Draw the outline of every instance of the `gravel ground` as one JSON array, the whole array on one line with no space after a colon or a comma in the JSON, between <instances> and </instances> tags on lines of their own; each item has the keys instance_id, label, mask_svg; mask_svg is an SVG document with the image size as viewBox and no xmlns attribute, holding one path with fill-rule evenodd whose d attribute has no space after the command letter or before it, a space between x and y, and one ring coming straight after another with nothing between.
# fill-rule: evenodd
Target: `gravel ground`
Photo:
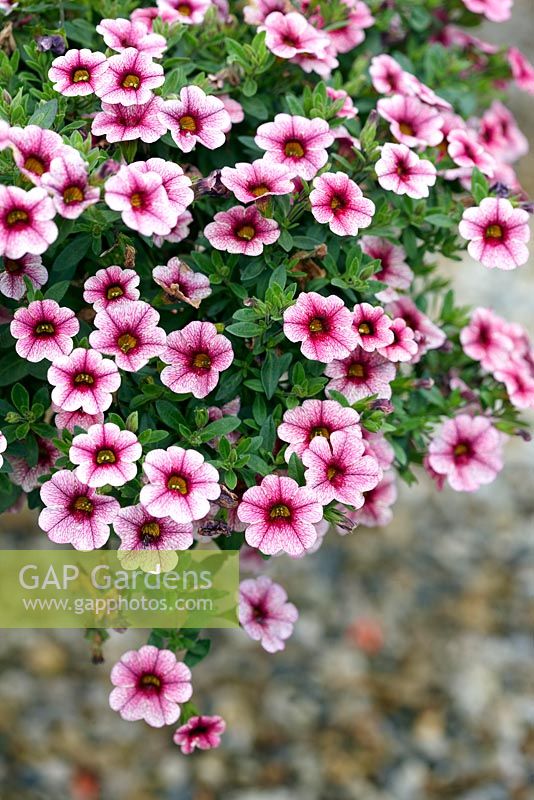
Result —
<instances>
[{"instance_id":1,"label":"gravel ground","mask_svg":"<svg viewBox=\"0 0 534 800\"><path fill-rule=\"evenodd\" d=\"M424 476L414 489L401 489L394 522L386 529L359 532L345 539L332 534L319 552L298 562L274 558L265 571L284 584L302 615L285 652L270 657L238 630L216 633L212 655L195 670L195 698L204 711L222 714L229 723L221 749L186 759L171 742L172 729L152 730L143 723L125 723L107 707L110 667L123 651L143 643L143 632L114 633L106 646L106 662L93 667L88 644L77 631L3 632L0 641L0 798L7 800L335 800L531 800L534 781L534 550L532 546L534 447L515 441L508 446L506 467L496 483L473 496L436 492ZM493 305L498 312L522 321L534 335L532 316L533 263L512 274L489 272L470 261L451 267L463 302ZM533 55L534 14L531 0L516 1L515 25L489 26L486 37L514 42ZM37 535L31 516L4 517L0 525L0 547L32 547ZM532 130L532 103L515 95L511 101L526 133ZM534 196L534 161L525 161L521 178Z\"/></svg>"}]
</instances>

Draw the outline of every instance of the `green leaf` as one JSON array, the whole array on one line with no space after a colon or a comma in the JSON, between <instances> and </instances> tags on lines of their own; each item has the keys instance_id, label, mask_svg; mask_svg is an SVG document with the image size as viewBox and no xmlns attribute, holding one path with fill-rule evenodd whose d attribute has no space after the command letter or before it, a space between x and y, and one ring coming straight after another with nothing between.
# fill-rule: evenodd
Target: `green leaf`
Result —
<instances>
[{"instance_id":1,"label":"green leaf","mask_svg":"<svg viewBox=\"0 0 534 800\"><path fill-rule=\"evenodd\" d=\"M201 661L208 655L211 645L211 639L199 639L194 644L187 652L184 658L184 662L187 666L192 667L199 663Z\"/></svg>"},{"instance_id":2,"label":"green leaf","mask_svg":"<svg viewBox=\"0 0 534 800\"><path fill-rule=\"evenodd\" d=\"M27 375L30 370L30 363L19 357L16 352L12 351L3 356L0 362L0 386L7 386Z\"/></svg>"},{"instance_id":3,"label":"green leaf","mask_svg":"<svg viewBox=\"0 0 534 800\"><path fill-rule=\"evenodd\" d=\"M50 299L54 300L58 302L63 298L68 289L70 285L70 281L67 280L56 283L49 287L44 295L46 299Z\"/></svg>"},{"instance_id":4,"label":"green leaf","mask_svg":"<svg viewBox=\"0 0 534 800\"><path fill-rule=\"evenodd\" d=\"M252 322L237 322L226 327L225 331L238 337L245 338L252 338L263 333L263 328L257 324Z\"/></svg>"},{"instance_id":5,"label":"green leaf","mask_svg":"<svg viewBox=\"0 0 534 800\"><path fill-rule=\"evenodd\" d=\"M18 383L13 386L11 393L11 399L14 406L19 412L24 413L29 410L30 401L29 394L25 387L22 384Z\"/></svg>"},{"instance_id":6,"label":"green leaf","mask_svg":"<svg viewBox=\"0 0 534 800\"><path fill-rule=\"evenodd\" d=\"M240 426L241 422L239 418L231 416L226 416L214 421L201 430L200 435L201 440L205 442L216 437L224 436L229 433L235 430Z\"/></svg>"},{"instance_id":7,"label":"green leaf","mask_svg":"<svg viewBox=\"0 0 534 800\"><path fill-rule=\"evenodd\" d=\"M279 355L273 350L269 350L261 369L261 380L267 399L272 398L276 391L281 376L287 371L292 360L291 352Z\"/></svg>"},{"instance_id":8,"label":"green leaf","mask_svg":"<svg viewBox=\"0 0 534 800\"><path fill-rule=\"evenodd\" d=\"M160 400L156 402L156 408L162 422L166 425L173 431L177 431L180 425L184 425L185 421L183 416L174 404L165 400Z\"/></svg>"},{"instance_id":9,"label":"green leaf","mask_svg":"<svg viewBox=\"0 0 534 800\"><path fill-rule=\"evenodd\" d=\"M489 183L479 169L476 166L473 170L472 177L471 191L477 205L479 205L483 199L487 197L489 193Z\"/></svg>"},{"instance_id":10,"label":"green leaf","mask_svg":"<svg viewBox=\"0 0 534 800\"><path fill-rule=\"evenodd\" d=\"M53 99L45 102L41 102L36 108L34 112L28 121L28 124L38 125L40 127L46 129L51 129L58 112L58 99Z\"/></svg>"}]
</instances>

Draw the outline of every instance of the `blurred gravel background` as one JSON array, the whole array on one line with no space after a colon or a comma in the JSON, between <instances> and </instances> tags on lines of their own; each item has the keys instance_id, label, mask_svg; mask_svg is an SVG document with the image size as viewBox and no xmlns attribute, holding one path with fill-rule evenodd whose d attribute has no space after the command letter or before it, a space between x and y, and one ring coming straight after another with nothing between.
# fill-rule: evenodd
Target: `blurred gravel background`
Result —
<instances>
[{"instance_id":1,"label":"blurred gravel background","mask_svg":"<svg viewBox=\"0 0 534 800\"><path fill-rule=\"evenodd\" d=\"M331 534L321 551L298 562L274 558L265 571L285 586L302 615L285 651L270 657L238 630L216 633L212 654L194 672L194 700L203 712L223 714L229 724L221 749L187 758L172 744L172 728L156 731L141 723L125 723L108 708L109 669L122 652L143 642L143 632L114 633L105 648L106 663L93 667L89 648L79 631L6 631L0 637L0 800L463 800L532 800L534 793L534 549L532 545L534 448L517 440L508 445L506 468L496 483L471 497L447 490L438 495L423 475L419 486L401 491L393 524L388 529L363 530L344 539ZM532 307L534 262L511 274L491 271L467 261L450 266L463 303L491 305L500 313L522 321L533 335ZM534 5L532 0L516 0L513 23L487 26L481 35L493 41L515 43L534 59ZM34 520L23 514L0 519L0 548L36 546ZM509 102L532 143L532 98L514 93ZM534 160L526 158L520 169L522 184L534 197Z\"/></svg>"}]
</instances>

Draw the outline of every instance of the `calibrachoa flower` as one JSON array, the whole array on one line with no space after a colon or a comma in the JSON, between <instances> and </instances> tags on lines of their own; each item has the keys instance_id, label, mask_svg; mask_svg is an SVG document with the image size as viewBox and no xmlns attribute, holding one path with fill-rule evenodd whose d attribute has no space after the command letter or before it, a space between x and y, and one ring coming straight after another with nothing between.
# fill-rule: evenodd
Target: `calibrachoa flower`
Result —
<instances>
[{"instance_id":1,"label":"calibrachoa flower","mask_svg":"<svg viewBox=\"0 0 534 800\"><path fill-rule=\"evenodd\" d=\"M477 167L481 172L491 177L494 172L495 163L494 159L476 139L473 135L473 132L463 129L453 129L447 134L448 148L448 153L453 161L461 167L467 169L469 175L472 171L473 167Z\"/></svg>"},{"instance_id":2,"label":"calibrachoa flower","mask_svg":"<svg viewBox=\"0 0 534 800\"><path fill-rule=\"evenodd\" d=\"M49 383L54 387L51 397L56 406L66 411L75 411L80 409L89 414L96 414L108 409L112 401L112 393L118 390L121 380L118 369L114 362L109 359L104 359L98 351L81 348L77 348L68 355L55 358L47 374Z\"/></svg>"},{"instance_id":3,"label":"calibrachoa flower","mask_svg":"<svg viewBox=\"0 0 534 800\"><path fill-rule=\"evenodd\" d=\"M436 432L430 443L428 451L428 463L435 472L446 476L451 487L457 491L474 491L482 485L491 483L502 468L502 435L494 428L490 419L482 416L471 416L467 414L461 414L453 419L446 420Z\"/></svg>"},{"instance_id":4,"label":"calibrachoa flower","mask_svg":"<svg viewBox=\"0 0 534 800\"><path fill-rule=\"evenodd\" d=\"M86 551L101 548L108 541L110 534L110 526L120 508L119 502L112 497L97 494L95 490L80 481L73 472L62 470L53 475L50 480L43 484L40 495L45 507L40 514L38 522L41 529L46 532L50 540L59 544L70 544L77 550Z\"/></svg>"},{"instance_id":5,"label":"calibrachoa flower","mask_svg":"<svg viewBox=\"0 0 534 800\"><path fill-rule=\"evenodd\" d=\"M278 58L289 59L300 53L313 54L319 56L324 55L330 44L328 36L316 30L303 15L295 12L285 14L275 11L268 15L260 29L266 31L265 44Z\"/></svg>"},{"instance_id":6,"label":"calibrachoa flower","mask_svg":"<svg viewBox=\"0 0 534 800\"><path fill-rule=\"evenodd\" d=\"M525 210L513 207L508 199L488 197L482 200L479 206L465 210L459 226L459 231L463 238L469 241L468 252L473 258L489 268L496 268L504 270L511 270L526 263L529 253L525 243L530 240L529 215Z\"/></svg>"},{"instance_id":7,"label":"calibrachoa flower","mask_svg":"<svg viewBox=\"0 0 534 800\"><path fill-rule=\"evenodd\" d=\"M369 70L373 86L379 94L397 94L401 95L410 94L410 80L411 76L405 71L395 59L385 53L372 58Z\"/></svg>"},{"instance_id":8,"label":"calibrachoa flower","mask_svg":"<svg viewBox=\"0 0 534 800\"><path fill-rule=\"evenodd\" d=\"M172 257L167 264L155 267L152 271L152 276L156 284L163 288L166 294L171 298L182 301L196 308L200 306L201 301L211 295L210 281L208 277L202 273L194 271L177 257Z\"/></svg>"},{"instance_id":9,"label":"calibrachoa flower","mask_svg":"<svg viewBox=\"0 0 534 800\"><path fill-rule=\"evenodd\" d=\"M345 118L349 119L357 117L358 110L354 105L352 99L345 90L341 89L337 90L332 87L327 87L327 96L334 101L339 100L343 100L343 104L336 115L341 118Z\"/></svg>"},{"instance_id":10,"label":"calibrachoa flower","mask_svg":"<svg viewBox=\"0 0 534 800\"><path fill-rule=\"evenodd\" d=\"M343 432L354 438L361 439L362 431L359 422L361 416L352 408L343 406L335 400L318 400L308 399L301 405L293 409L289 409L284 413L283 420L277 430L278 437L289 444L284 455L287 462L294 452L301 457L315 437L320 436L329 440L333 432Z\"/></svg>"},{"instance_id":11,"label":"calibrachoa flower","mask_svg":"<svg viewBox=\"0 0 534 800\"><path fill-rule=\"evenodd\" d=\"M397 491L395 474L391 471L385 473L383 477L377 485L369 491L364 493L364 502L363 506L354 511L349 510L346 514L348 518L355 526L362 525L366 527L381 527L389 524L393 518L393 514L391 507L397 500Z\"/></svg>"},{"instance_id":12,"label":"calibrachoa flower","mask_svg":"<svg viewBox=\"0 0 534 800\"><path fill-rule=\"evenodd\" d=\"M64 55L54 59L48 73L48 77L53 83L54 90L66 96L84 96L94 93L97 80L108 69L107 60L104 54L99 52L93 52L86 48L70 50Z\"/></svg>"},{"instance_id":13,"label":"calibrachoa flower","mask_svg":"<svg viewBox=\"0 0 534 800\"><path fill-rule=\"evenodd\" d=\"M100 424L104 422L104 416L103 411L93 415L80 411L69 412L60 410L56 407L53 407L56 412L54 420L56 426L60 431L65 429L74 434L76 426L87 431L93 424Z\"/></svg>"},{"instance_id":14,"label":"calibrachoa flower","mask_svg":"<svg viewBox=\"0 0 534 800\"><path fill-rule=\"evenodd\" d=\"M245 631L250 638L261 643L262 647L268 652L272 653L285 649L285 640L290 637L293 631L293 627L298 618L297 608L291 603L287 602L287 594L284 588L266 576L261 576L256 579L242 580L239 587L239 621Z\"/></svg>"},{"instance_id":15,"label":"calibrachoa flower","mask_svg":"<svg viewBox=\"0 0 534 800\"><path fill-rule=\"evenodd\" d=\"M494 22L503 22L510 19L513 0L462 0L465 6L474 13L482 14L490 20Z\"/></svg>"},{"instance_id":16,"label":"calibrachoa flower","mask_svg":"<svg viewBox=\"0 0 534 800\"><path fill-rule=\"evenodd\" d=\"M179 217L176 224L168 235L154 235L153 240L155 247L161 247L165 241L166 242L178 243L186 239L189 234L190 226L193 221L192 215L189 211L185 211Z\"/></svg>"},{"instance_id":17,"label":"calibrachoa flower","mask_svg":"<svg viewBox=\"0 0 534 800\"><path fill-rule=\"evenodd\" d=\"M176 221L176 213L168 198L161 175L154 171L142 172L133 165L123 165L117 174L109 178L105 184L105 201L109 207L116 211L120 211L123 222L129 227L146 236L150 236L154 234L164 235L169 234Z\"/></svg>"},{"instance_id":18,"label":"calibrachoa flower","mask_svg":"<svg viewBox=\"0 0 534 800\"><path fill-rule=\"evenodd\" d=\"M185 703L192 697L191 670L183 663L178 661L171 650L160 649L147 644L137 651L129 651L123 654L111 671L111 681L115 688L111 692L109 702L112 709L118 712L123 719L130 721L144 720L154 728L175 723L180 715L180 703Z\"/></svg>"},{"instance_id":19,"label":"calibrachoa flower","mask_svg":"<svg viewBox=\"0 0 534 800\"><path fill-rule=\"evenodd\" d=\"M425 147L438 145L443 139L441 128L443 119L435 110L419 101L416 97L399 95L394 95L393 97L380 99L377 104L377 109L380 115L390 123L390 129L392 133L399 142L410 147Z\"/></svg>"},{"instance_id":20,"label":"calibrachoa flower","mask_svg":"<svg viewBox=\"0 0 534 800\"><path fill-rule=\"evenodd\" d=\"M250 164L241 162L236 164L234 168L224 166L221 172L221 182L231 191L240 202L247 203L255 201L264 196L291 194L294 190L294 185L292 179L295 173L292 169L285 165L272 162L262 159L258 159Z\"/></svg>"},{"instance_id":21,"label":"calibrachoa flower","mask_svg":"<svg viewBox=\"0 0 534 800\"><path fill-rule=\"evenodd\" d=\"M230 129L231 121L222 101L214 96L209 96L197 86L191 85L181 88L179 99L165 101L159 117L171 134L174 141L183 152L189 153L198 142L209 149L215 149L222 146L225 141L225 131Z\"/></svg>"},{"instance_id":22,"label":"calibrachoa flower","mask_svg":"<svg viewBox=\"0 0 534 800\"><path fill-rule=\"evenodd\" d=\"M165 38L161 35L150 32L144 22L118 18L116 19L103 19L96 27L96 31L101 34L106 45L113 50L121 52L128 48L133 48L154 58L161 58L167 46Z\"/></svg>"},{"instance_id":23,"label":"calibrachoa flower","mask_svg":"<svg viewBox=\"0 0 534 800\"><path fill-rule=\"evenodd\" d=\"M14 160L23 175L36 185L40 185L42 176L48 172L54 158L68 154L78 154L75 150L65 145L60 135L53 131L42 128L36 125L29 125L24 128L12 127L9 132L9 139L13 148Z\"/></svg>"},{"instance_id":24,"label":"calibrachoa flower","mask_svg":"<svg viewBox=\"0 0 534 800\"><path fill-rule=\"evenodd\" d=\"M47 173L42 177L41 185L51 193L53 202L58 214L67 219L74 219L78 217L90 206L99 201L100 189L89 185L87 168L81 156L68 154L54 158Z\"/></svg>"},{"instance_id":25,"label":"calibrachoa flower","mask_svg":"<svg viewBox=\"0 0 534 800\"><path fill-rule=\"evenodd\" d=\"M514 343L508 333L508 324L490 309L478 307L474 310L471 316L469 324L460 331L460 341L465 354L481 363L484 368L491 371L504 366L511 358L515 348Z\"/></svg>"},{"instance_id":26,"label":"calibrachoa flower","mask_svg":"<svg viewBox=\"0 0 534 800\"><path fill-rule=\"evenodd\" d=\"M230 342L223 334L218 334L215 325L209 322L192 321L181 330L172 332L168 335L166 347L160 357L168 366L164 368L160 375L162 383L178 394L191 392L195 398L203 398L213 390L219 381L219 373L231 366L234 356Z\"/></svg>"},{"instance_id":27,"label":"calibrachoa flower","mask_svg":"<svg viewBox=\"0 0 534 800\"><path fill-rule=\"evenodd\" d=\"M27 192L17 186L0 186L0 255L12 259L19 259L28 254L39 255L45 252L58 236L58 229L53 221L55 210L53 203L44 190L36 187Z\"/></svg>"},{"instance_id":28,"label":"calibrachoa flower","mask_svg":"<svg viewBox=\"0 0 534 800\"><path fill-rule=\"evenodd\" d=\"M121 541L119 551L123 550L136 554L130 558L121 562L131 570L145 563L143 559L139 560L138 553L146 551L156 552L163 551L186 550L193 544L192 525L188 523L179 523L168 517L155 518L140 504L139 504L120 509L113 520L113 527Z\"/></svg>"},{"instance_id":29,"label":"calibrachoa flower","mask_svg":"<svg viewBox=\"0 0 534 800\"><path fill-rule=\"evenodd\" d=\"M389 399L392 393L390 384L396 375L395 365L376 352L368 353L360 348L356 348L350 356L342 360L336 360L326 366L325 373L331 379L326 388L327 390L334 390L343 394L350 403L375 394L380 398Z\"/></svg>"},{"instance_id":30,"label":"calibrachoa flower","mask_svg":"<svg viewBox=\"0 0 534 800\"><path fill-rule=\"evenodd\" d=\"M528 60L521 51L514 47L508 49L508 58L514 80L519 88L531 94L534 94L534 66Z\"/></svg>"},{"instance_id":31,"label":"calibrachoa flower","mask_svg":"<svg viewBox=\"0 0 534 800\"><path fill-rule=\"evenodd\" d=\"M21 307L16 310L10 329L12 336L17 339L16 350L19 355L31 362L38 362L44 359L52 361L58 357L70 353L73 347L72 337L79 332L79 323L71 309L62 307L52 299L32 301L27 307Z\"/></svg>"},{"instance_id":32,"label":"calibrachoa flower","mask_svg":"<svg viewBox=\"0 0 534 800\"><path fill-rule=\"evenodd\" d=\"M10 476L13 483L21 488L25 493L29 493L39 486L39 478L50 473L61 454L57 448L49 441L41 437L36 437L38 450L38 456L37 463L30 465L24 458L13 456L6 456L12 468Z\"/></svg>"},{"instance_id":33,"label":"calibrachoa flower","mask_svg":"<svg viewBox=\"0 0 534 800\"><path fill-rule=\"evenodd\" d=\"M307 358L327 363L347 356L357 344L357 338L352 326L352 316L340 297L333 295L325 297L315 292L304 292L299 295L295 304L286 309L283 316L283 327L285 336L292 342L302 342L301 351Z\"/></svg>"},{"instance_id":34,"label":"calibrachoa flower","mask_svg":"<svg viewBox=\"0 0 534 800\"><path fill-rule=\"evenodd\" d=\"M480 141L493 156L508 164L515 161L528 152L529 148L528 140L519 129L512 113L500 102L494 101L491 106L483 115L480 121L478 133Z\"/></svg>"},{"instance_id":35,"label":"calibrachoa flower","mask_svg":"<svg viewBox=\"0 0 534 800\"><path fill-rule=\"evenodd\" d=\"M337 431L332 433L328 439L322 436L314 437L302 456L303 465L307 468L305 472L306 485L323 506L335 500L359 508L364 504L363 492L374 488L383 475L374 456L365 454L365 446L361 440L343 431Z\"/></svg>"},{"instance_id":36,"label":"calibrachoa flower","mask_svg":"<svg viewBox=\"0 0 534 800\"><path fill-rule=\"evenodd\" d=\"M348 235L357 236L359 228L369 227L376 208L372 201L364 197L362 192L358 185L342 172L335 173L327 172L315 178L313 182L313 189L309 197L313 216L319 223L328 223L330 230L338 235L344 236Z\"/></svg>"},{"instance_id":37,"label":"calibrachoa flower","mask_svg":"<svg viewBox=\"0 0 534 800\"><path fill-rule=\"evenodd\" d=\"M511 403L518 409L534 408L534 371L531 364L520 358L515 358L512 354L507 361L494 370L493 375L496 380L504 383Z\"/></svg>"},{"instance_id":38,"label":"calibrachoa flower","mask_svg":"<svg viewBox=\"0 0 534 800\"><path fill-rule=\"evenodd\" d=\"M127 430L122 430L114 423L106 423L92 425L87 432L74 437L69 452L69 458L72 463L78 465L75 470L76 477L81 481L95 488L107 485L116 486L121 486L134 478L137 473L137 466L135 462L141 457L142 448L135 434Z\"/></svg>"},{"instance_id":39,"label":"calibrachoa flower","mask_svg":"<svg viewBox=\"0 0 534 800\"><path fill-rule=\"evenodd\" d=\"M293 556L301 555L313 546L317 538L317 532L314 525L323 518L322 506L308 489L300 487L292 478L276 475L269 475L263 478L260 485L250 488L244 493L238 508L238 518L246 524L245 536L247 543L268 555L284 552Z\"/></svg>"},{"instance_id":40,"label":"calibrachoa flower","mask_svg":"<svg viewBox=\"0 0 534 800\"><path fill-rule=\"evenodd\" d=\"M96 77L95 92L100 99L109 104L119 103L125 106L137 105L147 103L153 95L153 89L163 86L164 80L163 67L157 63L148 55L132 47L128 47L121 53L113 56L107 60L107 69Z\"/></svg>"},{"instance_id":41,"label":"calibrachoa flower","mask_svg":"<svg viewBox=\"0 0 534 800\"><path fill-rule=\"evenodd\" d=\"M285 165L294 170L295 175L309 181L326 163L328 159L326 148L333 144L334 138L326 121L318 118L310 120L301 116L291 116L287 114L276 114L274 122L264 123L258 127L255 138L256 145L266 151L264 159Z\"/></svg>"},{"instance_id":42,"label":"calibrachoa flower","mask_svg":"<svg viewBox=\"0 0 534 800\"><path fill-rule=\"evenodd\" d=\"M7 441L5 436L1 431L0 434L0 467L2 467L4 462L4 459L2 454L6 451L7 447Z\"/></svg>"},{"instance_id":43,"label":"calibrachoa flower","mask_svg":"<svg viewBox=\"0 0 534 800\"><path fill-rule=\"evenodd\" d=\"M139 139L146 143L152 143L158 141L165 133L167 129L159 117L159 113L163 107L163 101L161 97L154 95L146 103L128 106L119 103L113 104L102 102L102 111L95 115L92 124L91 129L93 136L105 136L107 141L111 143Z\"/></svg>"},{"instance_id":44,"label":"calibrachoa flower","mask_svg":"<svg viewBox=\"0 0 534 800\"><path fill-rule=\"evenodd\" d=\"M123 269L115 264L97 271L95 275L90 277L85 281L83 297L86 302L92 304L96 311L107 308L122 300L138 300L140 295L138 287L140 279L138 274L133 269Z\"/></svg>"},{"instance_id":45,"label":"calibrachoa flower","mask_svg":"<svg viewBox=\"0 0 534 800\"><path fill-rule=\"evenodd\" d=\"M48 271L42 264L42 260L40 256L36 255L25 255L17 259L3 258L3 270L0 274L0 292L5 296L15 300L20 300L26 293L26 286L24 281L24 277L28 278L35 289L39 289L48 281Z\"/></svg>"},{"instance_id":46,"label":"calibrachoa flower","mask_svg":"<svg viewBox=\"0 0 534 800\"><path fill-rule=\"evenodd\" d=\"M216 500L220 496L219 474L213 466L205 462L204 456L192 449L187 450L176 446L170 446L167 450L159 449L149 451L142 466L149 483L141 488L140 502L152 515L159 518L169 516L178 523L188 523L206 516L210 509L210 501Z\"/></svg>"},{"instance_id":47,"label":"calibrachoa flower","mask_svg":"<svg viewBox=\"0 0 534 800\"><path fill-rule=\"evenodd\" d=\"M197 748L200 750L207 750L217 748L220 744L220 739L226 728L226 722L219 716L193 716L183 725L177 729L173 737L174 743L180 747L182 753L186 755L190 754Z\"/></svg>"},{"instance_id":48,"label":"calibrachoa flower","mask_svg":"<svg viewBox=\"0 0 534 800\"><path fill-rule=\"evenodd\" d=\"M409 265L405 262L406 254L402 246L393 244L387 240L373 236L363 236L359 242L361 249L371 258L381 261L381 269L373 275L373 279L380 281L395 289L408 289L413 279L413 273Z\"/></svg>"},{"instance_id":49,"label":"calibrachoa flower","mask_svg":"<svg viewBox=\"0 0 534 800\"><path fill-rule=\"evenodd\" d=\"M378 464L382 470L386 470L392 465L395 458L395 452L390 444L382 433L374 433L369 431L364 427L362 427L362 434L365 446L365 451L373 456L377 460Z\"/></svg>"},{"instance_id":50,"label":"calibrachoa flower","mask_svg":"<svg viewBox=\"0 0 534 800\"><path fill-rule=\"evenodd\" d=\"M204 234L212 246L219 250L251 256L257 256L262 253L265 245L270 245L277 241L280 235L280 230L277 221L263 217L255 206L251 205L247 207L236 206L226 211L216 213L213 222L209 223L204 230Z\"/></svg>"},{"instance_id":51,"label":"calibrachoa flower","mask_svg":"<svg viewBox=\"0 0 534 800\"><path fill-rule=\"evenodd\" d=\"M206 13L212 4L212 0L157 0L158 9L163 16L166 12L169 16L167 21L178 22L182 24L189 24L196 25L202 23Z\"/></svg>"},{"instance_id":52,"label":"calibrachoa flower","mask_svg":"<svg viewBox=\"0 0 534 800\"><path fill-rule=\"evenodd\" d=\"M127 371L136 372L146 365L151 358L160 355L164 350L166 339L164 329L157 327L160 317L158 312L147 303L140 301L122 300L98 311L93 324L98 329L91 333L89 338L90 346L104 354L114 356L118 367Z\"/></svg>"},{"instance_id":53,"label":"calibrachoa flower","mask_svg":"<svg viewBox=\"0 0 534 800\"><path fill-rule=\"evenodd\" d=\"M181 167L171 161L167 161L160 158L151 158L146 161L142 161L134 162L131 166L144 173L156 173L161 177L163 187L167 195L169 207L176 216L172 223L172 227L185 210L194 200L194 195L191 185L191 181L189 177L185 175Z\"/></svg>"},{"instance_id":54,"label":"calibrachoa flower","mask_svg":"<svg viewBox=\"0 0 534 800\"><path fill-rule=\"evenodd\" d=\"M429 187L435 185L437 172L433 164L429 161L421 158L404 144L393 144L387 143L382 147L381 157L375 166L379 184L385 189L394 192L399 195L405 194L412 198L417 199L429 197Z\"/></svg>"},{"instance_id":55,"label":"calibrachoa flower","mask_svg":"<svg viewBox=\"0 0 534 800\"><path fill-rule=\"evenodd\" d=\"M385 313L381 306L372 306L368 303L362 303L354 305L353 328L356 335L357 345L367 352L372 352L379 348L385 347L392 344L394 340L394 335L391 329L392 325L392 320Z\"/></svg>"},{"instance_id":56,"label":"calibrachoa flower","mask_svg":"<svg viewBox=\"0 0 534 800\"><path fill-rule=\"evenodd\" d=\"M391 323L390 329L393 335L393 342L386 346L377 348L379 354L393 362L408 362L412 360L418 352L419 347L415 339L415 332L408 326L403 318L396 318Z\"/></svg>"},{"instance_id":57,"label":"calibrachoa flower","mask_svg":"<svg viewBox=\"0 0 534 800\"><path fill-rule=\"evenodd\" d=\"M387 310L391 317L404 319L406 323L414 332L414 337L418 347L417 355L412 359L412 363L417 363L424 354L429 350L438 348L445 344L446 338L444 331L434 324L429 317L418 308L410 297L404 296L398 298L389 305Z\"/></svg>"}]
</instances>

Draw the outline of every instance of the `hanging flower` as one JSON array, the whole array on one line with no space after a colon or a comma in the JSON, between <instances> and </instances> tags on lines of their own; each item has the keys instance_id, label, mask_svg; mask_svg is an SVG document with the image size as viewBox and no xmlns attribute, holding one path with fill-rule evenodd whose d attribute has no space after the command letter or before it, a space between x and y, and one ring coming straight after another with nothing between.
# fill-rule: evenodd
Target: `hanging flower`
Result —
<instances>
[{"instance_id":1,"label":"hanging flower","mask_svg":"<svg viewBox=\"0 0 534 800\"><path fill-rule=\"evenodd\" d=\"M295 606L287 601L287 594L283 587L276 583L266 576L261 576L256 579L242 580L239 587L239 621L245 631L250 638L261 643L262 647L270 654L285 649L285 642L292 634L294 625L298 618L298 612Z\"/></svg>"},{"instance_id":2,"label":"hanging flower","mask_svg":"<svg viewBox=\"0 0 534 800\"><path fill-rule=\"evenodd\" d=\"M489 268L496 268L504 270L511 270L526 263L529 253L526 243L530 240L529 215L525 210L513 207L508 199L488 197L482 200L479 206L466 209L459 226L459 231L462 237L469 241L468 252L473 258Z\"/></svg>"},{"instance_id":3,"label":"hanging flower","mask_svg":"<svg viewBox=\"0 0 534 800\"><path fill-rule=\"evenodd\" d=\"M216 749L220 744L220 739L226 728L226 722L219 716L203 716L193 716L183 725L177 729L173 737L173 742L180 747L182 753L187 755L192 753L196 749L203 750Z\"/></svg>"},{"instance_id":4,"label":"hanging flower","mask_svg":"<svg viewBox=\"0 0 534 800\"><path fill-rule=\"evenodd\" d=\"M423 148L438 145L443 139L441 128L443 120L439 113L412 96L395 95L390 98L380 99L377 104L378 113L390 123L390 130L394 137L401 143L411 147L419 147Z\"/></svg>"},{"instance_id":5,"label":"hanging flower","mask_svg":"<svg viewBox=\"0 0 534 800\"><path fill-rule=\"evenodd\" d=\"M378 353L368 353L359 347L348 358L333 361L326 366L325 373L331 380L326 387L327 391L334 390L343 394L350 403L375 394L380 398L387 399L391 398L392 392L390 384L396 376L396 370L394 365Z\"/></svg>"},{"instance_id":6,"label":"hanging flower","mask_svg":"<svg viewBox=\"0 0 534 800\"><path fill-rule=\"evenodd\" d=\"M392 191L399 195L405 194L412 198L417 199L429 197L429 187L435 185L437 172L432 163L425 159L421 159L404 144L386 144L382 147L380 160L376 163L375 168L379 183L384 189Z\"/></svg>"}]
</instances>

